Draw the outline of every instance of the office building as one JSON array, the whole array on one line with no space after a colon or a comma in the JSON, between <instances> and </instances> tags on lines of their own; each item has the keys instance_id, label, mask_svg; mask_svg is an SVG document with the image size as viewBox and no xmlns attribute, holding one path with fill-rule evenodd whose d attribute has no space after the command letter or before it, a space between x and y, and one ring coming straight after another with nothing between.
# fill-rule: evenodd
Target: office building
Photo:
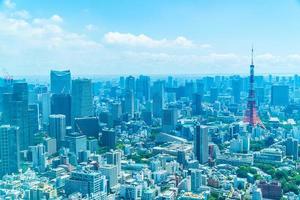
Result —
<instances>
[{"instance_id":1,"label":"office building","mask_svg":"<svg viewBox=\"0 0 300 200\"><path fill-rule=\"evenodd\" d=\"M153 83L152 90L153 108L153 116L157 118L158 117L162 117L162 111L164 107L164 82L162 81L156 81Z\"/></svg>"},{"instance_id":2,"label":"office building","mask_svg":"<svg viewBox=\"0 0 300 200\"><path fill-rule=\"evenodd\" d=\"M73 121L76 118L89 116L93 116L93 103L92 88L92 84L90 79L76 79L72 81L72 104L71 109L72 113L72 117Z\"/></svg>"},{"instance_id":3,"label":"office building","mask_svg":"<svg viewBox=\"0 0 300 200\"><path fill-rule=\"evenodd\" d=\"M177 111L178 112L176 108L166 108L168 109L163 109L162 124L162 130L165 132L169 132L173 130L175 130L177 123L178 115Z\"/></svg>"},{"instance_id":4,"label":"office building","mask_svg":"<svg viewBox=\"0 0 300 200\"><path fill-rule=\"evenodd\" d=\"M208 162L208 128L205 126L203 126L197 125L195 129L194 138L194 153L197 160L198 160L200 164L204 164Z\"/></svg>"},{"instance_id":5,"label":"office building","mask_svg":"<svg viewBox=\"0 0 300 200\"><path fill-rule=\"evenodd\" d=\"M14 126L6 125L1 125L0 128L0 177L1 177L6 174L17 173L20 168L20 142L19 144L20 135L19 128Z\"/></svg>"},{"instance_id":6,"label":"office building","mask_svg":"<svg viewBox=\"0 0 300 200\"><path fill-rule=\"evenodd\" d=\"M29 149L33 169L37 170L39 172L44 172L46 168L46 153L45 146L43 144L39 144L35 146L30 146Z\"/></svg>"},{"instance_id":7,"label":"office building","mask_svg":"<svg viewBox=\"0 0 300 200\"><path fill-rule=\"evenodd\" d=\"M118 184L118 177L117 170L117 166L113 165L110 165L106 164L108 165L103 165L99 166L99 170L103 176L104 174L105 176L108 181L108 189L110 189Z\"/></svg>"},{"instance_id":8,"label":"office building","mask_svg":"<svg viewBox=\"0 0 300 200\"><path fill-rule=\"evenodd\" d=\"M69 133L66 137L65 135L65 140L70 151L71 152L78 156L78 153L87 150L87 139L86 135L83 135L79 133L75 132L74 132L70 134Z\"/></svg>"},{"instance_id":9,"label":"office building","mask_svg":"<svg viewBox=\"0 0 300 200\"><path fill-rule=\"evenodd\" d=\"M50 81L51 93L57 94L64 93L70 93L71 85L71 74L70 70L61 71L51 70L50 75Z\"/></svg>"},{"instance_id":10,"label":"office building","mask_svg":"<svg viewBox=\"0 0 300 200\"><path fill-rule=\"evenodd\" d=\"M65 115L66 119L66 125L69 126L71 125L71 95L69 94L53 94L51 97L51 114L60 114Z\"/></svg>"},{"instance_id":11,"label":"office building","mask_svg":"<svg viewBox=\"0 0 300 200\"><path fill-rule=\"evenodd\" d=\"M192 169L191 172L191 191L195 193L199 193L200 192L200 188L202 185L202 171L198 169Z\"/></svg>"},{"instance_id":12,"label":"office building","mask_svg":"<svg viewBox=\"0 0 300 200\"><path fill-rule=\"evenodd\" d=\"M49 118L49 136L56 139L57 147L57 149L60 149L62 147L64 140L65 142L66 130L66 120L65 115L61 115L59 114L57 115L50 115Z\"/></svg>"},{"instance_id":13,"label":"office building","mask_svg":"<svg viewBox=\"0 0 300 200\"><path fill-rule=\"evenodd\" d=\"M241 102L241 98L242 82L240 78L234 78L232 81L232 91L233 103L238 104Z\"/></svg>"},{"instance_id":14,"label":"office building","mask_svg":"<svg viewBox=\"0 0 300 200\"><path fill-rule=\"evenodd\" d=\"M116 165L117 167L117 173L119 177L121 170L121 160L122 152L119 150L114 150L116 151L111 151L106 153L107 164Z\"/></svg>"},{"instance_id":15,"label":"office building","mask_svg":"<svg viewBox=\"0 0 300 200\"><path fill-rule=\"evenodd\" d=\"M101 140L102 146L107 147L109 149L115 149L116 145L117 139L116 133L114 129L109 129L105 128L100 132L102 133Z\"/></svg>"},{"instance_id":16,"label":"office building","mask_svg":"<svg viewBox=\"0 0 300 200\"><path fill-rule=\"evenodd\" d=\"M200 115L202 112L202 94L200 93L195 93L194 95L193 93L192 105L192 109L193 115Z\"/></svg>"},{"instance_id":17,"label":"office building","mask_svg":"<svg viewBox=\"0 0 300 200\"><path fill-rule=\"evenodd\" d=\"M150 98L150 77L148 76L146 76L140 75L136 82L136 98L143 102L144 101L148 101Z\"/></svg>"},{"instance_id":18,"label":"office building","mask_svg":"<svg viewBox=\"0 0 300 200\"><path fill-rule=\"evenodd\" d=\"M298 140L290 137L286 139L286 154L287 156L291 156L294 160L298 160Z\"/></svg>"},{"instance_id":19,"label":"office building","mask_svg":"<svg viewBox=\"0 0 300 200\"><path fill-rule=\"evenodd\" d=\"M287 106L289 103L289 86L285 85L272 85L271 90L271 105L276 106Z\"/></svg>"},{"instance_id":20,"label":"office building","mask_svg":"<svg viewBox=\"0 0 300 200\"><path fill-rule=\"evenodd\" d=\"M9 93L3 94L3 111L2 115L4 124L8 124L13 125L19 127L20 136L19 140L20 144L20 150L27 150L27 149L29 145L32 141L29 140L33 138L30 135L29 125L28 102L28 87L27 83L23 82L17 82L13 84L12 93Z\"/></svg>"},{"instance_id":21,"label":"office building","mask_svg":"<svg viewBox=\"0 0 300 200\"><path fill-rule=\"evenodd\" d=\"M65 190L67 194L73 194L71 193L79 192L84 195L90 195L95 194L101 192L106 192L106 180L104 176L100 173L95 171L83 170L81 171L77 170L72 172L71 175L70 179L67 180L65 186Z\"/></svg>"}]
</instances>

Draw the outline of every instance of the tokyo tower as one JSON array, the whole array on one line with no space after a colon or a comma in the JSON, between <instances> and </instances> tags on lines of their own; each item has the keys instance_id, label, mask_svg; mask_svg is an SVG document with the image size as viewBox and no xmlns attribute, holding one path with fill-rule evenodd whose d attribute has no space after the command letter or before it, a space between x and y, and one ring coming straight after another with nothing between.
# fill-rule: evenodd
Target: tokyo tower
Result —
<instances>
[{"instance_id":1,"label":"tokyo tower","mask_svg":"<svg viewBox=\"0 0 300 200\"><path fill-rule=\"evenodd\" d=\"M249 91L248 96L247 109L244 116L244 122L249 124L252 127L259 126L263 128L265 128L259 117L257 113L256 107L256 103L254 87L254 73L253 54L253 49L252 47L251 53L251 57L250 74Z\"/></svg>"}]
</instances>

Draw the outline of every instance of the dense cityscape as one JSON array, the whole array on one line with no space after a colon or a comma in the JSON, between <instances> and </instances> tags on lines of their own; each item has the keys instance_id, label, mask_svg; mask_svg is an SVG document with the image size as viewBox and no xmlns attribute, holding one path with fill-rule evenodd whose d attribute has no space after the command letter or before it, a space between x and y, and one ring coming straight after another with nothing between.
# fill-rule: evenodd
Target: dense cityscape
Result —
<instances>
[{"instance_id":1,"label":"dense cityscape","mask_svg":"<svg viewBox=\"0 0 300 200\"><path fill-rule=\"evenodd\" d=\"M115 199L144 200L249 199L253 200L272 199L284 199L295 200L300 198L300 187L299 147L300 133L299 123L300 117L300 76L255 75L255 59L252 54L248 76L196 76L188 79L169 76L159 78L145 75L135 76L123 76L104 81L73 77L70 70L59 71L51 70L48 84L26 82L25 78L18 80L8 75L0 79L1 109L0 144L0 199L92 199L111 200Z\"/></svg>"}]
</instances>

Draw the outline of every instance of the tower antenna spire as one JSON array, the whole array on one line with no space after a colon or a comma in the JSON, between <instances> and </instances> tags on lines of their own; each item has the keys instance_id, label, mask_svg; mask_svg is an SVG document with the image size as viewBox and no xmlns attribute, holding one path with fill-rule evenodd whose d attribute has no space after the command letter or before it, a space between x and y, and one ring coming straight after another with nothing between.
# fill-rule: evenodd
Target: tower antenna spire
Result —
<instances>
[{"instance_id":1,"label":"tower antenna spire","mask_svg":"<svg viewBox=\"0 0 300 200\"><path fill-rule=\"evenodd\" d=\"M252 44L251 55L251 65L253 65L254 64L253 59L254 49L253 51L253 46Z\"/></svg>"}]
</instances>

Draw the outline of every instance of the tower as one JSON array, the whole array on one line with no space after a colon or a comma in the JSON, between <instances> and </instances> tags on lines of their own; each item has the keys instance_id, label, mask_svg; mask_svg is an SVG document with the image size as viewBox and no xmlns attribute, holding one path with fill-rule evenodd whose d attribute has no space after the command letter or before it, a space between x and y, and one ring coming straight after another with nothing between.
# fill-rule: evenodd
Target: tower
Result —
<instances>
[{"instance_id":1,"label":"tower","mask_svg":"<svg viewBox=\"0 0 300 200\"><path fill-rule=\"evenodd\" d=\"M248 96L247 109L245 113L244 120L242 121L249 123L250 127L254 127L258 125L263 128L265 128L259 117L257 113L256 107L256 103L254 87L254 72L253 53L253 49L252 47L251 54L252 52L251 59L250 72L250 76L249 81L250 79L249 86L249 91Z\"/></svg>"}]
</instances>

